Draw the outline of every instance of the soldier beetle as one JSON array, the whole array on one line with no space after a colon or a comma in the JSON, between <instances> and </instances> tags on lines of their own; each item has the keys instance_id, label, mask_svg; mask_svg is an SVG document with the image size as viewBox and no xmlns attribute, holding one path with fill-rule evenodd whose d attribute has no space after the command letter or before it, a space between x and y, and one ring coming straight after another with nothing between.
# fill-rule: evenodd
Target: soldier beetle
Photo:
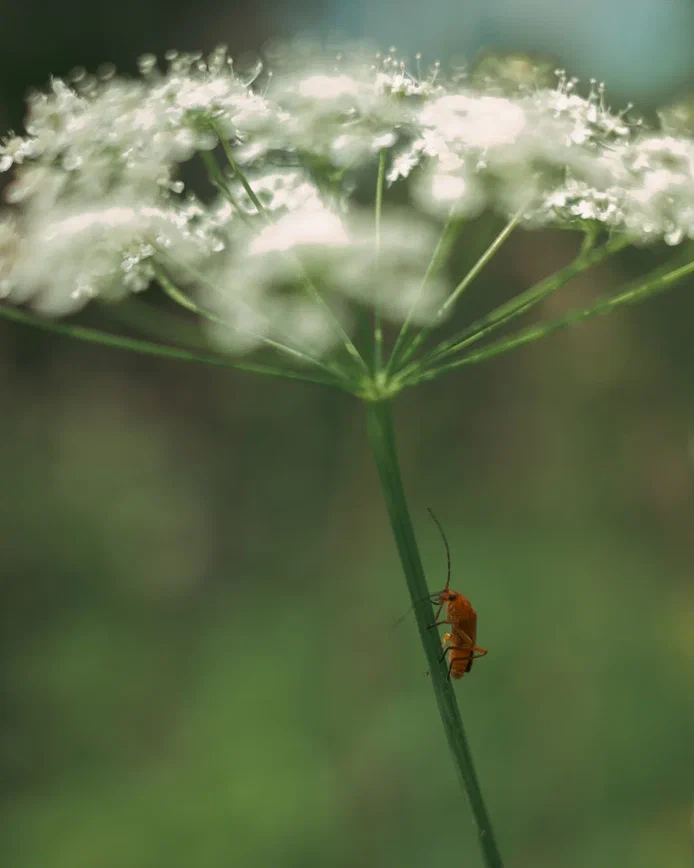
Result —
<instances>
[{"instance_id":1,"label":"soldier beetle","mask_svg":"<svg viewBox=\"0 0 694 868\"><path fill-rule=\"evenodd\" d=\"M438 607L432 624L427 629L432 629L443 624L450 625L450 631L444 634L442 644L444 650L439 662L443 661L449 653L448 678L460 679L471 670L473 660L486 655L488 651L476 645L477 615L469 600L458 592L450 589L451 569L451 559L449 545L442 527L432 510L428 508L429 513L437 526L444 542L447 556L447 580L443 590L432 594L429 598L433 605ZM446 619L438 620L445 605L446 611Z\"/></svg>"},{"instance_id":2,"label":"soldier beetle","mask_svg":"<svg viewBox=\"0 0 694 868\"><path fill-rule=\"evenodd\" d=\"M423 599L428 601L437 608L433 623L427 629L432 629L441 625L450 625L451 631L445 633L442 641L443 653L438 662L442 662L449 653L448 679L460 679L471 670L473 660L486 655L488 651L476 645L477 616L469 600L458 592L450 589L451 569L450 549L443 528L431 509L426 507L436 525L444 542L447 558L447 579L444 589ZM398 626L412 611L413 605L396 621L394 626ZM447 614L445 620L438 620L445 605Z\"/></svg>"}]
</instances>

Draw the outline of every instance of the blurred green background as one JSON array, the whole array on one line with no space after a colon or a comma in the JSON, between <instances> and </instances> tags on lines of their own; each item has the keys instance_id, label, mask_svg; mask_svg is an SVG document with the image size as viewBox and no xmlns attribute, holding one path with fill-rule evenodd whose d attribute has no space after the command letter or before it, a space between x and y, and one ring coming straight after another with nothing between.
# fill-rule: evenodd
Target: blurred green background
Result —
<instances>
[{"instance_id":1,"label":"blurred green background","mask_svg":"<svg viewBox=\"0 0 694 868\"><path fill-rule=\"evenodd\" d=\"M472 820L457 787L412 620L393 628L408 603L357 402L326 389L132 357L5 326L0 329L0 385L2 400L0 579L3 654L0 675L0 861L9 868L165 868L481 865ZM694 546L694 347L691 340L693 282L660 298L406 394L396 404L403 469L431 586L443 586L446 555L425 506L433 507L451 538L455 587L470 597L479 614L479 642L491 652L457 688L483 786L508 868L677 868L691 864L692 623ZM285 8L257 5L199 8L153 1L83 7L33 3L5 9L0 105L3 126L20 125L24 85L40 85L49 74L110 59L130 70L141 51L211 46L223 37L239 52L319 16L328 29L340 17L331 6L299 5L291 22ZM638 105L668 100L689 83L691 57L668 50L625 52L617 25L600 44L566 24L564 43L599 75L610 45L621 53L621 84ZM467 319L568 262L576 242L564 233L517 234L470 292L459 316ZM542 312L554 316L665 260L671 252L657 249L630 253L575 281ZM510 42L505 7L542 21L551 3L487 4L485 39L467 51ZM459 269L474 257L490 227L483 223L456 255ZM601 22L648 28L648 16L627 18L614 2ZM682 28L682 4L656 4L675 31ZM366 35L358 4L348 17L352 34ZM677 72L669 78L655 68L665 57ZM443 15L421 37L434 43ZM106 314L90 311L84 320L103 323ZM649 61L655 78L641 88Z\"/></svg>"}]
</instances>

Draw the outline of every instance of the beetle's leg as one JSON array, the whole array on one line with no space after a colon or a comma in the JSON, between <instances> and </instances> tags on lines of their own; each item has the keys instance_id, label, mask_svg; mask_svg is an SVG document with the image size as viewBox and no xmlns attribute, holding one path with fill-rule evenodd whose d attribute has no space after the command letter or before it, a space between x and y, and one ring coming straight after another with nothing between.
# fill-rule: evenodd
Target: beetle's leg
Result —
<instances>
[{"instance_id":1,"label":"beetle's leg","mask_svg":"<svg viewBox=\"0 0 694 868\"><path fill-rule=\"evenodd\" d=\"M447 620L442 620L444 621L438 621L427 626L427 629L431 629L438 626L446 624L451 624L453 623Z\"/></svg>"},{"instance_id":2,"label":"beetle's leg","mask_svg":"<svg viewBox=\"0 0 694 868\"><path fill-rule=\"evenodd\" d=\"M451 638L458 640L457 644L453 647L459 648L461 650L468 650L476 648L470 636L464 631L457 628Z\"/></svg>"}]
</instances>

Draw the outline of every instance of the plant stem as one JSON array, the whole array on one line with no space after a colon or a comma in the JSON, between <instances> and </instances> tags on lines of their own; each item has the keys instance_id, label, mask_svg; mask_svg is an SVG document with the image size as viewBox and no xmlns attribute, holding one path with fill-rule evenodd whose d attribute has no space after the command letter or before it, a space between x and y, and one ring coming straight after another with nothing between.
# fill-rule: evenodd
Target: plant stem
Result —
<instances>
[{"instance_id":1,"label":"plant stem","mask_svg":"<svg viewBox=\"0 0 694 868\"><path fill-rule=\"evenodd\" d=\"M370 443L375 459L392 528L413 606L420 637L426 656L439 712L456 768L461 786L467 795L476 823L486 868L502 868L502 860L495 840L490 817L485 806L452 685L448 679L447 666L440 660L441 652L437 631L428 629L432 619L428 588L409 512L399 466L390 401L379 401L367 403L367 421Z\"/></svg>"},{"instance_id":2,"label":"plant stem","mask_svg":"<svg viewBox=\"0 0 694 868\"><path fill-rule=\"evenodd\" d=\"M498 307L457 334L443 342L422 358L420 362L427 364L455 354L467 346L478 341L491 332L500 328L548 298L575 276L595 265L603 259L627 246L628 242L625 238L616 238L599 248L590 250L586 253L581 252L571 263Z\"/></svg>"},{"instance_id":3,"label":"plant stem","mask_svg":"<svg viewBox=\"0 0 694 868\"><path fill-rule=\"evenodd\" d=\"M224 152L226 158L233 173L237 176L249 197L259 213L264 215L269 222L270 218L245 175L241 170L235 160L228 138L217 126L213 124L213 129Z\"/></svg>"},{"instance_id":4,"label":"plant stem","mask_svg":"<svg viewBox=\"0 0 694 868\"><path fill-rule=\"evenodd\" d=\"M575 325L592 317L606 314L620 306L639 303L649 297L665 290L683 278L694 272L694 261L681 267L666 273L655 273L652 277L631 285L615 296L601 299L593 305L585 309L571 311L565 316L555 320L528 327L507 338L494 342L477 352L464 356L458 360L422 371L405 383L412 386L456 369L464 365L481 362L547 336L560 329Z\"/></svg>"},{"instance_id":5,"label":"plant stem","mask_svg":"<svg viewBox=\"0 0 694 868\"><path fill-rule=\"evenodd\" d=\"M332 327L344 345L346 350L362 373L369 373L366 364L338 318L324 299L306 272L299 256L293 257L303 274L304 286L308 294L316 304L322 308L331 322ZM232 149L226 136L217 126L213 124L213 129L221 145L229 165L235 177L239 180L258 212L270 226L273 222L272 217L265 208L253 189L247 177L235 161Z\"/></svg>"},{"instance_id":6,"label":"plant stem","mask_svg":"<svg viewBox=\"0 0 694 868\"><path fill-rule=\"evenodd\" d=\"M155 276L162 289L172 300L180 306L211 322L221 325L233 330L234 326L228 322L203 308L176 286L159 264L155 262L154 267ZM242 329L244 333L256 339L259 343L300 362L314 366L339 379L348 379L338 366L334 366L281 342L249 329ZM202 274L185 265L188 269L213 290L218 291Z\"/></svg>"},{"instance_id":7,"label":"plant stem","mask_svg":"<svg viewBox=\"0 0 694 868\"><path fill-rule=\"evenodd\" d=\"M402 364L409 360L419 347L435 329L445 317L468 287L475 279L497 252L521 220L524 209L520 209L507 223L465 276L446 299L435 316L431 324L423 327L404 352L401 360Z\"/></svg>"},{"instance_id":8,"label":"plant stem","mask_svg":"<svg viewBox=\"0 0 694 868\"><path fill-rule=\"evenodd\" d=\"M428 265L416 297L412 303L398 335L386 368L387 374L400 363L401 351L407 337L416 306L422 296L431 277L439 271L449 254L453 245L459 234L464 221L460 218L450 216L442 231L431 259Z\"/></svg>"},{"instance_id":9,"label":"plant stem","mask_svg":"<svg viewBox=\"0 0 694 868\"><path fill-rule=\"evenodd\" d=\"M36 316L9 305L0 304L0 316L21 324L31 326L54 334L77 339L86 342L161 358L181 361L194 362L272 376L324 385L330 385L346 391L351 391L346 384L335 379L266 365L237 362L223 356L202 352L194 352L186 349L156 344L147 341L116 335L93 328L59 323Z\"/></svg>"},{"instance_id":10,"label":"plant stem","mask_svg":"<svg viewBox=\"0 0 694 868\"><path fill-rule=\"evenodd\" d=\"M489 246L466 275L455 288L442 305L437 315L437 321L442 319L483 269L498 251L502 245L516 227L522 218L524 209L519 209L498 234Z\"/></svg>"},{"instance_id":11,"label":"plant stem","mask_svg":"<svg viewBox=\"0 0 694 868\"><path fill-rule=\"evenodd\" d=\"M380 255L381 239L381 222L387 151L383 149L380 153L377 180L375 203L375 234L377 250ZM374 343L373 366L374 375L380 372L382 366L383 348L383 334L381 316L381 310L380 287L375 300L374 315Z\"/></svg>"},{"instance_id":12,"label":"plant stem","mask_svg":"<svg viewBox=\"0 0 694 868\"><path fill-rule=\"evenodd\" d=\"M245 213L232 193L222 171L221 171L213 154L208 151L202 151L201 156L207 170L209 180L222 194L230 203L243 222L248 222L248 215Z\"/></svg>"}]
</instances>

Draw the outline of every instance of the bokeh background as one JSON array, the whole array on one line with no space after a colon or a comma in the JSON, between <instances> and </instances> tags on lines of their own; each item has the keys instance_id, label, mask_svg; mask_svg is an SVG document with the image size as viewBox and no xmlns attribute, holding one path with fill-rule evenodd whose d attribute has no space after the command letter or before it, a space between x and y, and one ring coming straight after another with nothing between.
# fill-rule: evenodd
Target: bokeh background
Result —
<instances>
[{"instance_id":1,"label":"bokeh background","mask_svg":"<svg viewBox=\"0 0 694 868\"><path fill-rule=\"evenodd\" d=\"M0 329L0 643L0 861L9 868L293 868L481 865L470 815L458 791L412 621L392 627L408 604L357 402L325 389L124 355L3 325ZM455 586L471 598L480 615L479 641L491 652L457 688L502 850L512 868L678 868L691 864L692 709L694 522L694 346L692 342L693 281L668 295L406 394L396 407L404 472L431 586L443 585L445 552L424 507L433 506L451 538ZM79 64L91 67L110 59L129 72L141 52L202 48L226 41L235 54L257 51L267 40L303 32L362 38L439 58L513 49L553 52L572 73L606 79L615 105L630 99L647 111L694 89L694 7L689 0L473 0L203 3L121 0L117 4L3 0L0 63L1 128L20 127L24 91ZM473 316L567 262L576 242L563 233L517 234L470 292L460 316ZM632 252L575 281L541 313L558 314L665 260L667 249ZM483 221L454 259L460 270L476 255L492 227ZM104 323L107 314L89 311L85 321Z\"/></svg>"}]
</instances>

